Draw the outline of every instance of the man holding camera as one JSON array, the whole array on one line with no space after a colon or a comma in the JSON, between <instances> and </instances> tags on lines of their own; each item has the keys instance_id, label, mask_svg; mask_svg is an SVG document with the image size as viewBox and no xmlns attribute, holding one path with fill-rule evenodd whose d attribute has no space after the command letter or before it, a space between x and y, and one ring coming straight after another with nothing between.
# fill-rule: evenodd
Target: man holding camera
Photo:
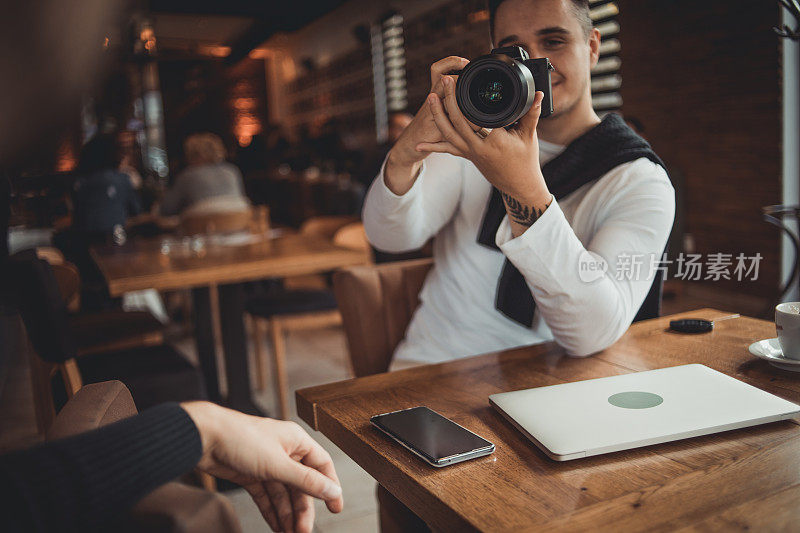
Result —
<instances>
[{"instance_id":1,"label":"man holding camera","mask_svg":"<svg viewBox=\"0 0 800 533\"><path fill-rule=\"evenodd\" d=\"M530 110L509 128L484 129L466 119L458 103L453 73L470 64L465 58L448 57L431 66L432 93L388 155L384 167L368 193L364 209L364 223L370 241L379 249L394 252L416 249L434 236L434 266L420 294L421 302L395 355L395 366L409 362L435 362L555 339L570 355L585 356L607 347L624 334L652 286L653 260L661 257L674 217L674 192L660 158L614 113L601 120L591 107L590 74L599 57L600 35L590 22L588 0L489 0L490 25L494 47L520 46L531 58L548 58L556 70L551 73L553 114L540 120L542 102L550 88L537 82ZM460 93L484 99L485 104L512 98L496 80L491 86ZM618 276L622 262L634 257L647 258L634 275Z\"/></svg>"}]
</instances>

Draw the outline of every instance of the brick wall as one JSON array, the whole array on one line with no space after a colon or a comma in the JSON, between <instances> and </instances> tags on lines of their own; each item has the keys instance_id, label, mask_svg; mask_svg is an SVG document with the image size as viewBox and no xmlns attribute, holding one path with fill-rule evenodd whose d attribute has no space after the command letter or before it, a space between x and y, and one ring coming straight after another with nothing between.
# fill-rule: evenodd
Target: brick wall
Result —
<instances>
[{"instance_id":1,"label":"brick wall","mask_svg":"<svg viewBox=\"0 0 800 533\"><path fill-rule=\"evenodd\" d=\"M779 237L777 229L762 221L760 207L781 202L781 133L780 42L770 29L779 22L777 3L767 0L618 0L620 10L623 113L638 117L645 124L645 135L658 153L684 182L682 194L685 198L685 231L693 235L698 253L761 253L764 257L758 282L722 284L727 288L771 297L775 294L779 275Z\"/></svg>"}]
</instances>

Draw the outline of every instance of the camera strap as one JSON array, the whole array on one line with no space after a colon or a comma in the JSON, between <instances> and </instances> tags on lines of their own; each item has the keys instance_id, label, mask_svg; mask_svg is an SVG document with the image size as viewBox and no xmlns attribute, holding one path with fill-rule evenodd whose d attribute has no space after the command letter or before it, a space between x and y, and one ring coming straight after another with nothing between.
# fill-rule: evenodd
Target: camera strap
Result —
<instances>
[{"instance_id":1,"label":"camera strap","mask_svg":"<svg viewBox=\"0 0 800 533\"><path fill-rule=\"evenodd\" d=\"M630 128L621 116L615 113L608 113L598 125L568 145L565 150L542 167L543 176L551 193L559 201L587 183L597 180L617 166L644 157L666 169L664 164L647 142ZM536 304L523 275L510 261L506 258L497 287L495 308L508 318L528 327L532 326ZM500 192L493 187L486 209L477 242L500 252L495 240L496 234L506 212Z\"/></svg>"}]
</instances>

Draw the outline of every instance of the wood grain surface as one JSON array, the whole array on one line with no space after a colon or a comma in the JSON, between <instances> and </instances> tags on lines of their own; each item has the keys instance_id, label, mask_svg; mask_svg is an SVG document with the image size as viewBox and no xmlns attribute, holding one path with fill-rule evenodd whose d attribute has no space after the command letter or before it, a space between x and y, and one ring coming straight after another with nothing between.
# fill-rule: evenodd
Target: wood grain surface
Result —
<instances>
[{"instance_id":1,"label":"wood grain surface","mask_svg":"<svg viewBox=\"0 0 800 533\"><path fill-rule=\"evenodd\" d=\"M239 245L208 245L199 253L176 251L165 254L161 252L162 237L136 240L121 246L102 246L92 248L91 253L107 282L112 296L118 296L127 292L146 289L164 290L241 282L273 277L310 274L332 270L345 266L365 263L368 257L367 253L339 247L324 238L295 234L290 234L271 239L267 238L252 243Z\"/></svg>"},{"instance_id":2,"label":"wood grain surface","mask_svg":"<svg viewBox=\"0 0 800 533\"><path fill-rule=\"evenodd\" d=\"M692 363L701 363L794 402L800 403L800 375L775 368L748 353L749 343L775 335L774 323L745 317L718 322L712 332L696 335L669 332L668 321L677 317L717 318L730 313L711 309L700 310L637 323L613 346L589 358L570 358L554 342L319 386L296 391L300 417L323 433L435 530L455 531L598 530L610 531L731 530L788 530L800 526L800 427L796 421L787 421L560 463L549 459L488 405L489 394ZM372 415L424 404L497 444L495 454L441 469L433 468L368 425Z\"/></svg>"}]
</instances>

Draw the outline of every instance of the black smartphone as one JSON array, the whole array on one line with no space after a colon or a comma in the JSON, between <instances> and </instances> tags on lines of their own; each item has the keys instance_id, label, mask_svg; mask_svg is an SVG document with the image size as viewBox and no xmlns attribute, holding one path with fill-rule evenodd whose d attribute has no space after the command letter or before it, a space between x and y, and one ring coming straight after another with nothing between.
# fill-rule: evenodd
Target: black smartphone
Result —
<instances>
[{"instance_id":1,"label":"black smartphone","mask_svg":"<svg viewBox=\"0 0 800 533\"><path fill-rule=\"evenodd\" d=\"M440 467L491 454L495 449L495 445L427 407L421 406L383 414L370 417L371 424L433 466Z\"/></svg>"}]
</instances>

